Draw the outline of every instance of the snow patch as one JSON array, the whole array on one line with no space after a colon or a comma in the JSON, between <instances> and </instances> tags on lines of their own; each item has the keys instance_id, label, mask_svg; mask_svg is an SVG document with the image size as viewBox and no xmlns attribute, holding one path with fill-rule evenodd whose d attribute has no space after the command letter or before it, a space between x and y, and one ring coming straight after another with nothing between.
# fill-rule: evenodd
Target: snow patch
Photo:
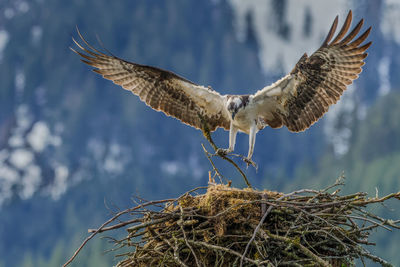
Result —
<instances>
[{"instance_id":1,"label":"snow patch","mask_svg":"<svg viewBox=\"0 0 400 267\"><path fill-rule=\"evenodd\" d=\"M11 197L13 193L12 189L13 185L17 184L19 182L20 178L18 171L11 167L7 165L6 159L7 160L9 156L9 152L5 149L1 150L0 151L0 207L7 200Z\"/></svg>"},{"instance_id":2,"label":"snow patch","mask_svg":"<svg viewBox=\"0 0 400 267\"><path fill-rule=\"evenodd\" d=\"M17 129L15 129L18 133L26 131L31 125L33 121L33 119L31 114L27 105L24 104L17 106L16 115Z\"/></svg>"},{"instance_id":3,"label":"snow patch","mask_svg":"<svg viewBox=\"0 0 400 267\"><path fill-rule=\"evenodd\" d=\"M291 0L284 2L279 2L282 14L277 13L276 6L278 5L277 1L269 0L229 0L234 12L238 39L243 41L245 39L248 20L248 15L252 16L252 27L255 33L260 49L259 56L262 67L265 72L276 74L284 72L288 72L293 68L304 52L311 54L319 47L327 34L336 15L340 15L341 22L343 22L349 8L348 1L343 0L333 1L307 0Z\"/></svg>"},{"instance_id":4,"label":"snow patch","mask_svg":"<svg viewBox=\"0 0 400 267\"><path fill-rule=\"evenodd\" d=\"M15 11L11 8L5 8L4 11L4 15L6 19L12 19L15 15Z\"/></svg>"},{"instance_id":5,"label":"snow patch","mask_svg":"<svg viewBox=\"0 0 400 267\"><path fill-rule=\"evenodd\" d=\"M27 140L29 144L30 144L34 151L38 152L42 152L48 144L50 139L51 135L50 131L46 123L42 121L37 121L34 125L32 129L28 135L27 136Z\"/></svg>"},{"instance_id":6,"label":"snow patch","mask_svg":"<svg viewBox=\"0 0 400 267\"><path fill-rule=\"evenodd\" d=\"M5 182L5 181L9 184L13 184L19 181L19 175L17 171L16 170L5 165L0 163L0 181ZM0 192L2 192L3 194L3 190L0 190ZM0 187L1 189L5 189L2 187Z\"/></svg>"},{"instance_id":7,"label":"snow patch","mask_svg":"<svg viewBox=\"0 0 400 267\"><path fill-rule=\"evenodd\" d=\"M18 1L15 6L16 6L16 10L21 13L23 14L24 13L28 12L30 8L28 2L24 1Z\"/></svg>"},{"instance_id":8,"label":"snow patch","mask_svg":"<svg viewBox=\"0 0 400 267\"><path fill-rule=\"evenodd\" d=\"M91 169L88 167L88 160L86 159L82 159L81 161L80 159L80 164L79 168L74 170L74 172L70 175L68 183L70 187L78 184L82 182L84 180L89 180L93 178L93 172L92 174L89 170Z\"/></svg>"},{"instance_id":9,"label":"snow patch","mask_svg":"<svg viewBox=\"0 0 400 267\"><path fill-rule=\"evenodd\" d=\"M90 161L88 162L95 162L97 169L102 170L106 172L111 175L119 175L124 171L126 166L131 158L129 149L122 146L116 142L110 142L109 144L97 138L93 138L89 140L87 149L88 149Z\"/></svg>"},{"instance_id":10,"label":"snow patch","mask_svg":"<svg viewBox=\"0 0 400 267\"><path fill-rule=\"evenodd\" d=\"M15 77L15 89L17 93L17 94L22 95L23 92L25 87L25 75L22 70L18 69L17 69Z\"/></svg>"},{"instance_id":11,"label":"snow patch","mask_svg":"<svg viewBox=\"0 0 400 267\"><path fill-rule=\"evenodd\" d=\"M36 45L40 42L43 32L43 30L41 26L36 25L31 28L31 33L32 43Z\"/></svg>"},{"instance_id":12,"label":"snow patch","mask_svg":"<svg viewBox=\"0 0 400 267\"><path fill-rule=\"evenodd\" d=\"M104 169L111 174L116 175L121 173L124 169L125 164L121 157L122 153L121 148L118 143L112 143L109 147L109 151L104 161Z\"/></svg>"},{"instance_id":13,"label":"snow patch","mask_svg":"<svg viewBox=\"0 0 400 267\"><path fill-rule=\"evenodd\" d=\"M9 40L9 36L8 32L4 30L0 30L0 63L3 57L3 52L6 47L7 44Z\"/></svg>"},{"instance_id":14,"label":"snow patch","mask_svg":"<svg viewBox=\"0 0 400 267\"><path fill-rule=\"evenodd\" d=\"M68 169L58 162L57 158L51 158L51 161L41 162L36 159L50 146L59 146L62 142L59 133L53 134L48 125L43 121L34 122L32 115L27 105L22 104L17 107L15 114L16 125L10 131L10 138L6 140L8 145L7 149L0 150L0 206L16 194L22 199L28 199L34 195L38 190L43 190L43 170L49 170L48 174L54 172L54 177L46 177L45 182L53 178L54 182L49 190L45 191L55 199L65 192L68 175ZM62 124L58 124L58 128L62 129Z\"/></svg>"},{"instance_id":15,"label":"snow patch","mask_svg":"<svg viewBox=\"0 0 400 267\"><path fill-rule=\"evenodd\" d=\"M187 158L187 161L180 161L176 160L164 161L160 164L160 168L162 172L166 173L167 175L174 176L178 174L179 173L180 174L189 175L195 179L200 179L204 174L204 169L202 168L197 154L193 153Z\"/></svg>"},{"instance_id":16,"label":"snow patch","mask_svg":"<svg viewBox=\"0 0 400 267\"><path fill-rule=\"evenodd\" d=\"M357 119L360 120L360 121L365 119L367 115L368 107L366 104L360 103L357 108Z\"/></svg>"},{"instance_id":17,"label":"snow patch","mask_svg":"<svg viewBox=\"0 0 400 267\"><path fill-rule=\"evenodd\" d=\"M46 92L45 88L42 86L40 86L36 88L35 93L35 99L38 106L42 107L47 103Z\"/></svg>"},{"instance_id":18,"label":"snow patch","mask_svg":"<svg viewBox=\"0 0 400 267\"><path fill-rule=\"evenodd\" d=\"M188 164L189 168L189 170L188 170L194 179L198 180L203 177L204 171L202 167L201 166L199 159L198 154L192 153L189 158Z\"/></svg>"},{"instance_id":19,"label":"snow patch","mask_svg":"<svg viewBox=\"0 0 400 267\"><path fill-rule=\"evenodd\" d=\"M11 153L9 160L12 165L17 168L21 170L25 169L29 164L31 164L34 159L34 155L31 151L24 149L20 148L15 150Z\"/></svg>"},{"instance_id":20,"label":"snow patch","mask_svg":"<svg viewBox=\"0 0 400 267\"><path fill-rule=\"evenodd\" d=\"M67 188L67 179L69 175L69 171L67 167L63 165L59 165L54 168L55 174L54 181L50 188L49 189L49 193L51 197L55 200L59 199L62 194L66 192Z\"/></svg>"},{"instance_id":21,"label":"snow patch","mask_svg":"<svg viewBox=\"0 0 400 267\"><path fill-rule=\"evenodd\" d=\"M162 171L168 174L169 175L173 176L177 174L180 168L179 163L180 162L174 161L163 161L160 166Z\"/></svg>"},{"instance_id":22,"label":"snow patch","mask_svg":"<svg viewBox=\"0 0 400 267\"><path fill-rule=\"evenodd\" d=\"M391 87L390 82L390 74L389 74L391 59L387 56L386 56L381 59L377 68L380 82L380 86L379 87L378 92L380 96L386 95L390 91Z\"/></svg>"},{"instance_id":23,"label":"snow patch","mask_svg":"<svg viewBox=\"0 0 400 267\"><path fill-rule=\"evenodd\" d=\"M354 85L350 85L348 89L345 91L340 100L337 104L330 107L328 112L325 114L324 131L327 140L333 147L334 152L336 156L341 156L347 153L349 149L349 143L352 133L350 128L353 121L353 116L351 115L355 109L355 104L354 93L355 89L356 89Z\"/></svg>"},{"instance_id":24,"label":"snow patch","mask_svg":"<svg viewBox=\"0 0 400 267\"><path fill-rule=\"evenodd\" d=\"M37 190L41 182L41 168L35 165L30 165L25 169L25 173L22 178L22 184L21 182L22 189L19 193L20 197L23 199L28 199L33 196L33 195Z\"/></svg>"},{"instance_id":25,"label":"snow patch","mask_svg":"<svg viewBox=\"0 0 400 267\"><path fill-rule=\"evenodd\" d=\"M13 135L9 138L8 142L9 146L13 148L16 147L22 147L25 143L23 138L21 134L18 133Z\"/></svg>"},{"instance_id":26,"label":"snow patch","mask_svg":"<svg viewBox=\"0 0 400 267\"><path fill-rule=\"evenodd\" d=\"M96 138L93 138L89 140L88 145L88 149L90 153L96 161L101 161L101 160L104 156L106 149L105 143Z\"/></svg>"},{"instance_id":27,"label":"snow patch","mask_svg":"<svg viewBox=\"0 0 400 267\"><path fill-rule=\"evenodd\" d=\"M380 28L382 33L387 40L392 40L396 42L398 44L400 44L400 29L398 26L399 19L400 13L400 1L398 0L385 0L384 3L383 11L381 16L382 20L380 24Z\"/></svg>"}]
</instances>

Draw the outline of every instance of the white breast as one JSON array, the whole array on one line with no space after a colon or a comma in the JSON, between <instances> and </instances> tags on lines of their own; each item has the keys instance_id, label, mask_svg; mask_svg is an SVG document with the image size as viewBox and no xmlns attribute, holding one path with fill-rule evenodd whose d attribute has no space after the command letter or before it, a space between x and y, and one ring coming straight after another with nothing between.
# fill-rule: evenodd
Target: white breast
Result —
<instances>
[{"instance_id":1,"label":"white breast","mask_svg":"<svg viewBox=\"0 0 400 267\"><path fill-rule=\"evenodd\" d=\"M239 130L248 134L249 134L250 128L254 122L255 123L258 120L257 115L257 111L252 98L250 98L248 103L245 108L239 110L234 119L233 123Z\"/></svg>"}]
</instances>

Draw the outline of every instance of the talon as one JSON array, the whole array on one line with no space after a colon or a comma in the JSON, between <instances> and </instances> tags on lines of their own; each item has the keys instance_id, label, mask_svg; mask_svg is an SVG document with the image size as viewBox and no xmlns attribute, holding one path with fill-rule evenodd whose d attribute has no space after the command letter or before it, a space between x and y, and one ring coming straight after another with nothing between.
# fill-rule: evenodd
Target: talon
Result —
<instances>
[{"instance_id":1,"label":"talon","mask_svg":"<svg viewBox=\"0 0 400 267\"><path fill-rule=\"evenodd\" d=\"M243 159L247 166L248 169L249 165L251 165L255 168L257 169L257 165L253 160L252 162L251 158L245 157L247 158L243 158Z\"/></svg>"},{"instance_id":2,"label":"talon","mask_svg":"<svg viewBox=\"0 0 400 267\"><path fill-rule=\"evenodd\" d=\"M216 154L222 156L224 156L232 152L230 149L227 149L219 148L216 150Z\"/></svg>"}]
</instances>

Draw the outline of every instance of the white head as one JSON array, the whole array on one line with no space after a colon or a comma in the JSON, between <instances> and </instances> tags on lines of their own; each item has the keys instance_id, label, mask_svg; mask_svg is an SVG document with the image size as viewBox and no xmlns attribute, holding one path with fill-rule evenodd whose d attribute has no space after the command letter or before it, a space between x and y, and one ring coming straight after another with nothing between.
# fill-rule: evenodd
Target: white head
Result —
<instances>
[{"instance_id":1,"label":"white head","mask_svg":"<svg viewBox=\"0 0 400 267\"><path fill-rule=\"evenodd\" d=\"M235 95L229 95L227 100L226 107L229 113L231 114L232 120L234 120L235 116L236 115L238 111L245 108L249 101L249 96L247 95L239 95L241 96Z\"/></svg>"}]
</instances>

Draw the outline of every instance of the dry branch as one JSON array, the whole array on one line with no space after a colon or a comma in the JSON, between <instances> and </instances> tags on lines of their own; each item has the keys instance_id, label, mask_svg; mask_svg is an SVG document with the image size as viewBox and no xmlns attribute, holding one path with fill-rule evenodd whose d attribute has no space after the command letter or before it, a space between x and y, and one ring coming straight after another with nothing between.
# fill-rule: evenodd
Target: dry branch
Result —
<instances>
[{"instance_id":1,"label":"dry branch","mask_svg":"<svg viewBox=\"0 0 400 267\"><path fill-rule=\"evenodd\" d=\"M349 266L357 259L374 261L384 266L391 266L386 261L366 250L365 246L371 244L368 240L369 235L374 228L396 229L400 228L400 221L388 220L368 212L364 208L372 204L382 203L389 199L399 199L400 192L380 198L376 197L369 198L363 192L340 197L338 189L330 194L331 188L318 191L305 189L285 194L268 191L259 191L251 189L238 189L223 185L209 185L205 194L199 187L177 198L145 203L119 213L96 230L91 230L92 234L88 239L99 232L114 231L119 228L127 228L128 234L124 239L112 241L120 248L125 246L130 252L123 255L118 267L133 266L231 266L235 265L252 266L343 266ZM128 214L132 217L125 221L115 221L122 214ZM342 185L339 180L332 188ZM165 204L164 208L160 210L159 203Z\"/></svg>"}]
</instances>

